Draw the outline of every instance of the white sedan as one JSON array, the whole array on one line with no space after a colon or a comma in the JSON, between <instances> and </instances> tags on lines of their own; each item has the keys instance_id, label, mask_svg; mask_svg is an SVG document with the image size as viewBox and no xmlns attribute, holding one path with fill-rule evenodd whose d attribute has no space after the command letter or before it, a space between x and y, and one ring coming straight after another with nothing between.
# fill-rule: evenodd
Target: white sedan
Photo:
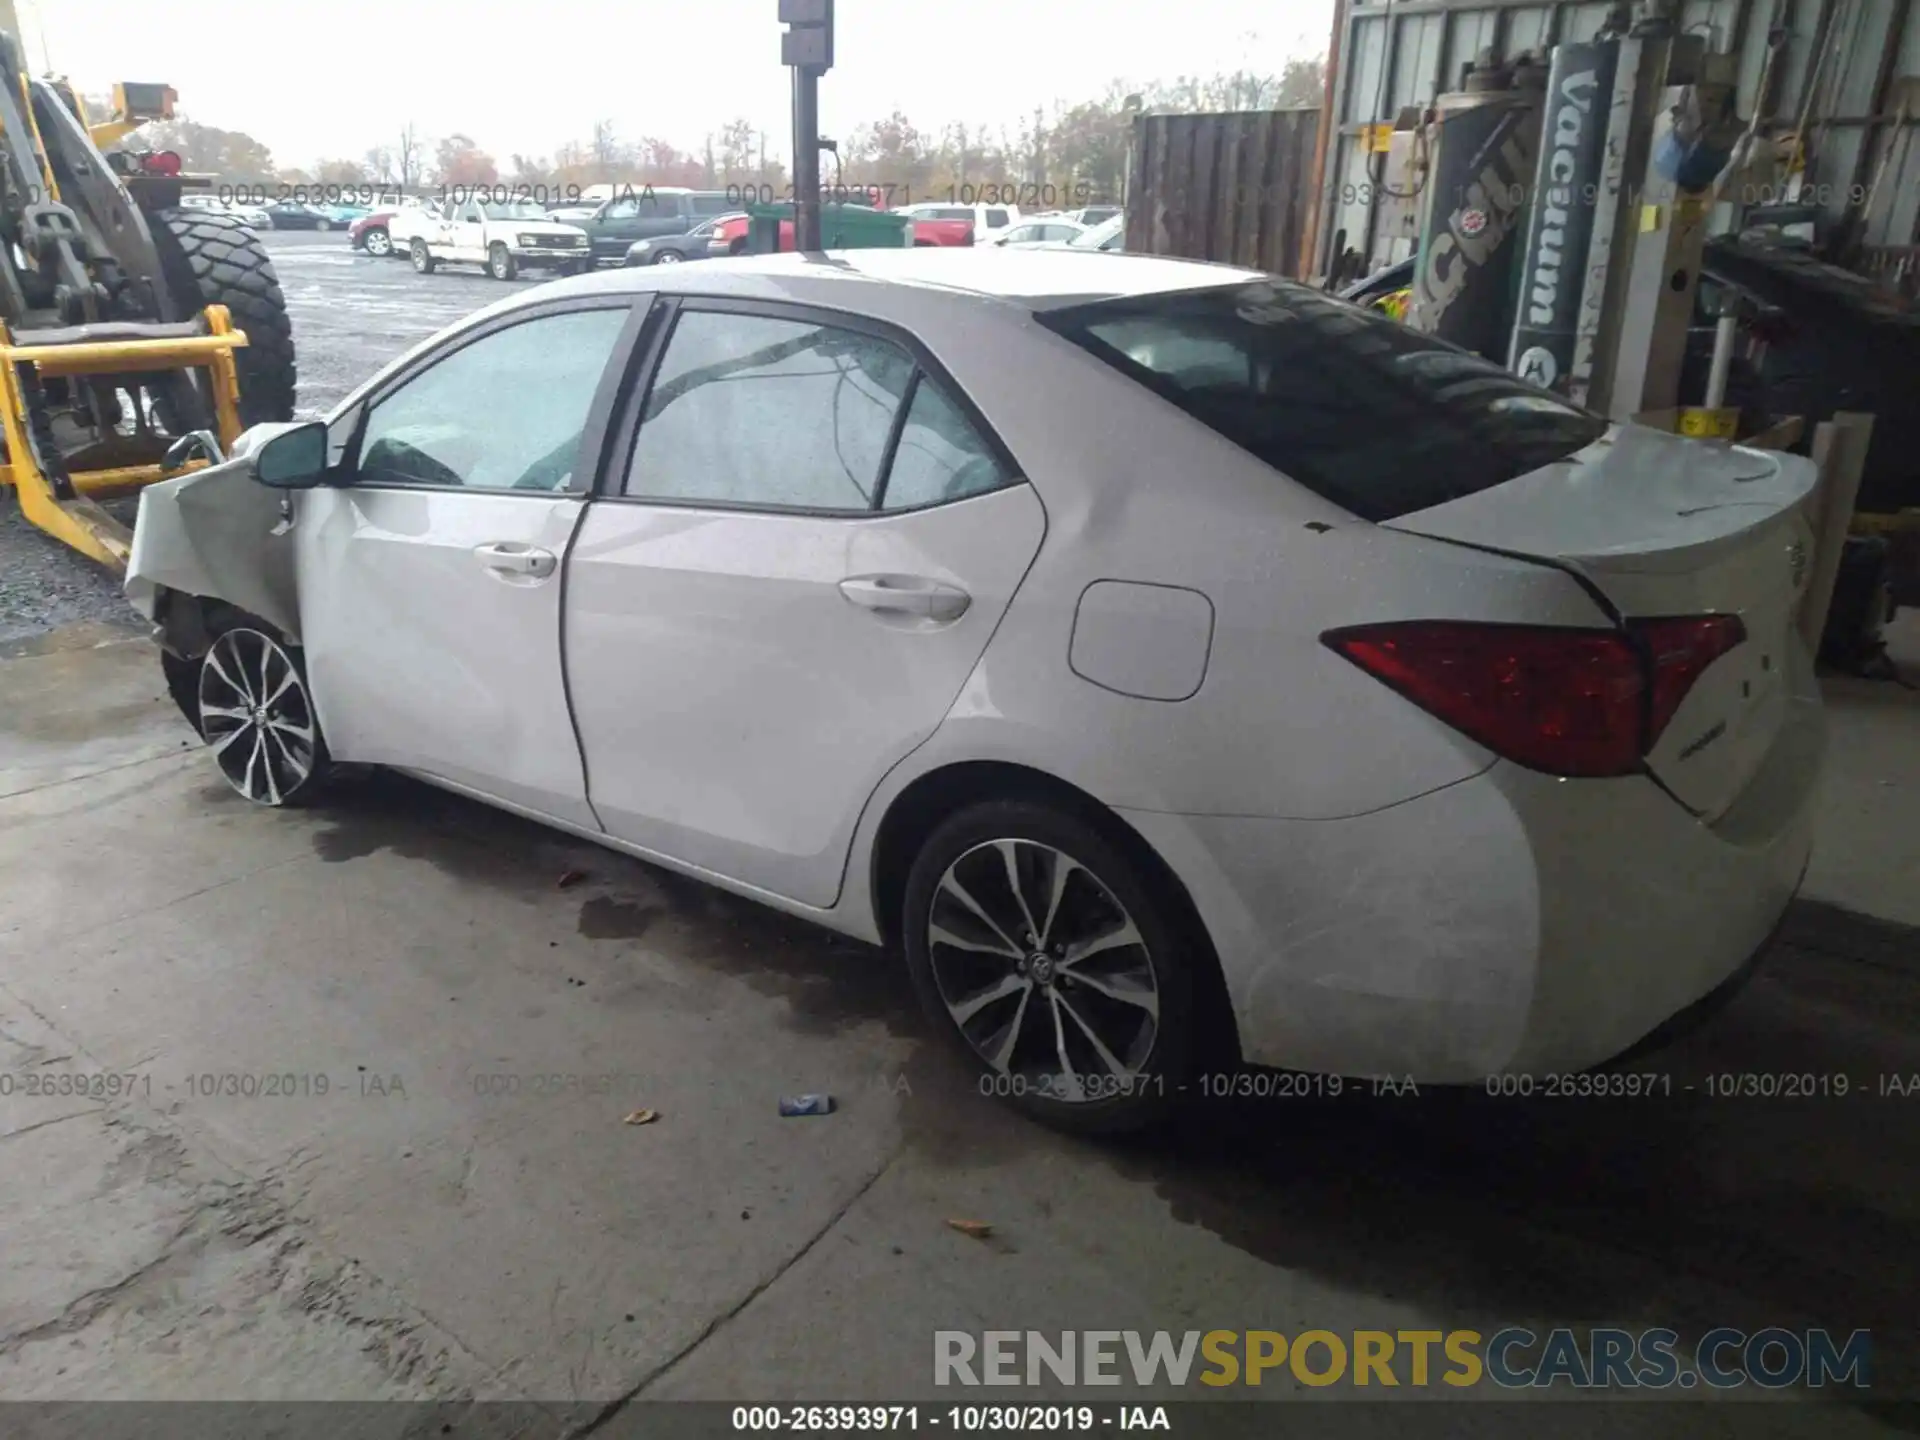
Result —
<instances>
[{"instance_id":1,"label":"white sedan","mask_svg":"<svg viewBox=\"0 0 1920 1440\"><path fill-rule=\"evenodd\" d=\"M1063 216L1044 216L1025 219L999 232L988 243L1000 246L1067 243L1086 232L1087 227Z\"/></svg>"},{"instance_id":2,"label":"white sedan","mask_svg":"<svg viewBox=\"0 0 1920 1440\"><path fill-rule=\"evenodd\" d=\"M1810 462L1607 423L1462 352L1314 290L1228 267L1070 250L877 250L602 273L510 296L401 358L317 423L257 427L232 462L143 491L128 593L160 627L171 686L234 788L266 806L313 799L338 763L387 765L903 953L927 1006L1000 1092L1049 1122L1095 1131L1148 1124L1239 1059L1293 1070L1443 1083L1597 1066L1747 972L1801 880L1824 730L1809 659L1791 620L1808 570Z\"/></svg>"}]
</instances>

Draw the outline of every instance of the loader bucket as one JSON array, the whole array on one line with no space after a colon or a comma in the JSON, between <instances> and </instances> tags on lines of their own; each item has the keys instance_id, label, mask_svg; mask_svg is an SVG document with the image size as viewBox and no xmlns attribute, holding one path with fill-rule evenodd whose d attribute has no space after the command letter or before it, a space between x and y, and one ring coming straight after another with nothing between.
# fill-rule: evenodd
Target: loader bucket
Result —
<instances>
[{"instance_id":1,"label":"loader bucket","mask_svg":"<svg viewBox=\"0 0 1920 1440\"><path fill-rule=\"evenodd\" d=\"M62 377L89 379L117 374L147 375L195 368L206 371L216 433L224 450L230 450L240 435L239 386L233 352L248 343L223 305L209 305L195 321L178 324L113 323L24 332L17 338L0 324L0 430L5 442L6 463L0 466L0 482L15 487L24 517L48 534L119 573L126 569L132 533L97 503L97 499L130 493L145 485L205 466L202 459L168 471L159 461L91 469L70 469L59 453L39 407L40 379Z\"/></svg>"}]
</instances>

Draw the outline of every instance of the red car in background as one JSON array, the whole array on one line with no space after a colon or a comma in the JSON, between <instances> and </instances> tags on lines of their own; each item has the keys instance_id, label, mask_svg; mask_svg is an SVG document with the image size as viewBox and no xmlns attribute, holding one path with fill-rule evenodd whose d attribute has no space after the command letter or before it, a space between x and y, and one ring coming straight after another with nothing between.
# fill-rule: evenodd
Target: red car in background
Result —
<instances>
[{"instance_id":1,"label":"red car in background","mask_svg":"<svg viewBox=\"0 0 1920 1440\"><path fill-rule=\"evenodd\" d=\"M913 220L913 245L918 246L972 246L973 228L971 221L933 220ZM736 255L746 252L749 217L741 215L721 220L715 226L709 245L709 257ZM787 251L794 249L793 222L790 218L781 220L779 249Z\"/></svg>"},{"instance_id":2,"label":"red car in background","mask_svg":"<svg viewBox=\"0 0 1920 1440\"><path fill-rule=\"evenodd\" d=\"M393 253L388 226L394 212L393 208L373 211L351 223L347 231L351 248L364 251L375 256L384 257Z\"/></svg>"}]
</instances>

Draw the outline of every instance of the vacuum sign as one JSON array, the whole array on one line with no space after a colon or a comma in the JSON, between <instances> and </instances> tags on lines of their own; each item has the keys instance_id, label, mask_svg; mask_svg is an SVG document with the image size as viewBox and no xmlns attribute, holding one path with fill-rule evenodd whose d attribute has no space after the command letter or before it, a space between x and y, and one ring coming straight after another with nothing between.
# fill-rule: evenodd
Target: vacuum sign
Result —
<instances>
[{"instance_id":1,"label":"vacuum sign","mask_svg":"<svg viewBox=\"0 0 1920 1440\"><path fill-rule=\"evenodd\" d=\"M1548 105L1534 190L1535 201L1523 258L1520 314L1510 354L1510 365L1523 379L1552 388L1570 369L1587 251L1592 231L1616 55L1615 46L1608 44L1564 44L1554 50L1548 85Z\"/></svg>"}]
</instances>

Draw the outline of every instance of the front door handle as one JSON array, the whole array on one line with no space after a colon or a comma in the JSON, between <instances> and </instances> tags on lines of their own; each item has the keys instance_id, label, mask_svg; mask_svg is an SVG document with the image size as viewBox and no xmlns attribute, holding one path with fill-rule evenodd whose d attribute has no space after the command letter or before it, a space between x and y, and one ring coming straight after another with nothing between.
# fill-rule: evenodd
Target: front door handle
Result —
<instances>
[{"instance_id":1,"label":"front door handle","mask_svg":"<svg viewBox=\"0 0 1920 1440\"><path fill-rule=\"evenodd\" d=\"M952 586L918 576L882 574L846 578L840 582L839 589L848 602L876 612L911 615L941 621L957 620L969 607L971 598L966 592Z\"/></svg>"},{"instance_id":2,"label":"front door handle","mask_svg":"<svg viewBox=\"0 0 1920 1440\"><path fill-rule=\"evenodd\" d=\"M552 574L558 561L551 551L514 542L495 542L475 547L474 553L488 569L503 574L536 578L543 578Z\"/></svg>"}]
</instances>

